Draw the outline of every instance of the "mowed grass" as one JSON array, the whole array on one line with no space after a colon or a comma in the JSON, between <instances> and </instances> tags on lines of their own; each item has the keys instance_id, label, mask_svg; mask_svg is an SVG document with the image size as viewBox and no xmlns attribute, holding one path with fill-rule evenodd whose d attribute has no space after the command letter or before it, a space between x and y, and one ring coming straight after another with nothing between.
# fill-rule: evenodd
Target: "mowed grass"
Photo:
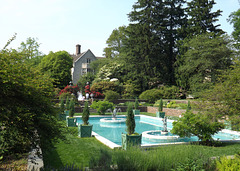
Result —
<instances>
[{"instance_id":1,"label":"mowed grass","mask_svg":"<svg viewBox=\"0 0 240 171\"><path fill-rule=\"evenodd\" d=\"M70 128L70 133L66 136L66 140L58 140L60 141L52 145L55 146L50 150L47 151L43 150L43 155L44 165L48 168L54 168L56 169L65 167L67 165L73 165L79 167L85 167L89 166L89 161L92 155L93 156L98 156L99 154L100 149L104 149L108 150L109 148L97 140L93 137L89 138L79 138L77 135L77 128Z\"/></svg>"},{"instance_id":2,"label":"mowed grass","mask_svg":"<svg viewBox=\"0 0 240 171\"><path fill-rule=\"evenodd\" d=\"M223 144L219 147L212 147L197 145L171 145L152 148L146 149L135 149L127 151L120 150L112 150L97 140L93 137L89 138L77 138L77 128L70 128L69 132L66 136L66 140L60 140L56 143L52 145L55 147L47 151L43 150L43 154L44 164L47 168L53 168L57 169L72 165L79 168L88 167L90 162L93 158L100 158L101 154L101 151L107 151L112 157L112 162L111 164L115 165L117 164L119 168L140 169L140 170L157 169L169 170L170 169L175 168L181 163L185 163L189 162L189 160L201 165L209 161L209 158L219 156L229 155L233 155L240 152L240 143L230 144Z\"/></svg>"}]
</instances>

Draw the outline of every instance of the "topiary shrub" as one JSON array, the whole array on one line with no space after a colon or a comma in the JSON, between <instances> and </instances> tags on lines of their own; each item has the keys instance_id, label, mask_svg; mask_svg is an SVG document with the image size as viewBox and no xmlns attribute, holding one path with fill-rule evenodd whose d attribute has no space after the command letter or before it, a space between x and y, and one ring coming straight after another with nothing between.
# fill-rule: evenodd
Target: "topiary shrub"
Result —
<instances>
[{"instance_id":1,"label":"topiary shrub","mask_svg":"<svg viewBox=\"0 0 240 171\"><path fill-rule=\"evenodd\" d=\"M111 90L107 90L109 91L104 92L105 97L104 100L106 101L110 101L113 102L111 101L116 100L120 98L120 95L116 92Z\"/></svg>"},{"instance_id":2,"label":"topiary shrub","mask_svg":"<svg viewBox=\"0 0 240 171\"><path fill-rule=\"evenodd\" d=\"M163 110L163 102L161 98L160 100L158 110L160 112L164 111Z\"/></svg>"},{"instance_id":3,"label":"topiary shrub","mask_svg":"<svg viewBox=\"0 0 240 171\"><path fill-rule=\"evenodd\" d=\"M60 102L60 112L63 113L64 113L65 108L64 99L62 98Z\"/></svg>"},{"instance_id":4,"label":"topiary shrub","mask_svg":"<svg viewBox=\"0 0 240 171\"><path fill-rule=\"evenodd\" d=\"M95 101L94 101L91 106L91 108L96 109L99 114L104 115L107 109L109 109L113 110L113 108L114 104L112 102L106 101L97 101L99 102Z\"/></svg>"},{"instance_id":5,"label":"topiary shrub","mask_svg":"<svg viewBox=\"0 0 240 171\"><path fill-rule=\"evenodd\" d=\"M73 99L71 99L69 106L69 117L73 117L75 112L75 103Z\"/></svg>"},{"instance_id":6,"label":"topiary shrub","mask_svg":"<svg viewBox=\"0 0 240 171\"><path fill-rule=\"evenodd\" d=\"M147 90L141 93L139 97L140 99L144 99L150 101L148 102L153 103L158 99L159 99L163 97L163 91L158 89L150 89L152 90Z\"/></svg>"},{"instance_id":7,"label":"topiary shrub","mask_svg":"<svg viewBox=\"0 0 240 171\"><path fill-rule=\"evenodd\" d=\"M133 110L133 106L130 104L129 103L127 110L127 116L126 120L127 132L129 135L134 134L135 130L135 125L136 127L135 122L135 120Z\"/></svg>"},{"instance_id":8,"label":"topiary shrub","mask_svg":"<svg viewBox=\"0 0 240 171\"><path fill-rule=\"evenodd\" d=\"M88 105L88 101L86 101L85 104L83 111L82 117L83 125L88 125L89 116L90 114Z\"/></svg>"},{"instance_id":9,"label":"topiary shrub","mask_svg":"<svg viewBox=\"0 0 240 171\"><path fill-rule=\"evenodd\" d=\"M138 98L135 99L134 108L137 109L138 109L139 105Z\"/></svg>"},{"instance_id":10,"label":"topiary shrub","mask_svg":"<svg viewBox=\"0 0 240 171\"><path fill-rule=\"evenodd\" d=\"M67 96L66 101L66 109L69 110L70 104L69 96Z\"/></svg>"}]
</instances>

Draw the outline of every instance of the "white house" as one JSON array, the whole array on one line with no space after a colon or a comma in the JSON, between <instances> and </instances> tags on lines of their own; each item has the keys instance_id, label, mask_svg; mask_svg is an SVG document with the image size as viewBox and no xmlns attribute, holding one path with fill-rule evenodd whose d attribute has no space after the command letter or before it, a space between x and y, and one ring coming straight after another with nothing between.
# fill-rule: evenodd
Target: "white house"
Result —
<instances>
[{"instance_id":1,"label":"white house","mask_svg":"<svg viewBox=\"0 0 240 171\"><path fill-rule=\"evenodd\" d=\"M75 55L71 55L73 59L72 77L72 80L73 84L77 84L78 80L79 80L80 76L86 74L87 72L91 72L90 68L90 64L91 62L104 57L97 57L93 54L91 50L89 49L86 51L82 53L81 52L81 45L77 44L76 47L76 53Z\"/></svg>"}]
</instances>

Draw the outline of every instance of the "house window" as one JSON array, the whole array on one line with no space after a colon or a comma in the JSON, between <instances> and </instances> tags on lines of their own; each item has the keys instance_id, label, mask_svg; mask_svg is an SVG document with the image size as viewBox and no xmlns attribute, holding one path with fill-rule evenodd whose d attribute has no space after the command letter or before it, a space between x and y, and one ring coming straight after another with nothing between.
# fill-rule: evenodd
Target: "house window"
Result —
<instances>
[{"instance_id":1,"label":"house window","mask_svg":"<svg viewBox=\"0 0 240 171\"><path fill-rule=\"evenodd\" d=\"M82 75L86 74L87 72L88 71L84 68L83 70L82 68Z\"/></svg>"},{"instance_id":2,"label":"house window","mask_svg":"<svg viewBox=\"0 0 240 171\"><path fill-rule=\"evenodd\" d=\"M87 63L90 64L91 63L91 59L87 59Z\"/></svg>"}]
</instances>

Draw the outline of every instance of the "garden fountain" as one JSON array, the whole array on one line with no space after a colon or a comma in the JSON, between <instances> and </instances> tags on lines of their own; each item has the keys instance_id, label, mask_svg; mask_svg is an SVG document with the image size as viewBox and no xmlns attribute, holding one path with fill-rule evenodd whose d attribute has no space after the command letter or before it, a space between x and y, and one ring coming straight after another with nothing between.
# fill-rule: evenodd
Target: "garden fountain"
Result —
<instances>
[{"instance_id":1,"label":"garden fountain","mask_svg":"<svg viewBox=\"0 0 240 171\"><path fill-rule=\"evenodd\" d=\"M149 140L149 141L160 142L167 142L174 141L180 138L179 137L179 136L174 135L168 132L167 127L167 120L166 116L162 119L163 123L163 130L156 130L146 131L142 133L142 137Z\"/></svg>"},{"instance_id":2,"label":"garden fountain","mask_svg":"<svg viewBox=\"0 0 240 171\"><path fill-rule=\"evenodd\" d=\"M100 119L100 122L107 123L123 123L127 120L124 118L117 118L116 116L118 112L121 112L121 109L119 108L117 109L116 107L113 111L110 109L109 109L106 111L112 113L112 118L104 118Z\"/></svg>"}]
</instances>

